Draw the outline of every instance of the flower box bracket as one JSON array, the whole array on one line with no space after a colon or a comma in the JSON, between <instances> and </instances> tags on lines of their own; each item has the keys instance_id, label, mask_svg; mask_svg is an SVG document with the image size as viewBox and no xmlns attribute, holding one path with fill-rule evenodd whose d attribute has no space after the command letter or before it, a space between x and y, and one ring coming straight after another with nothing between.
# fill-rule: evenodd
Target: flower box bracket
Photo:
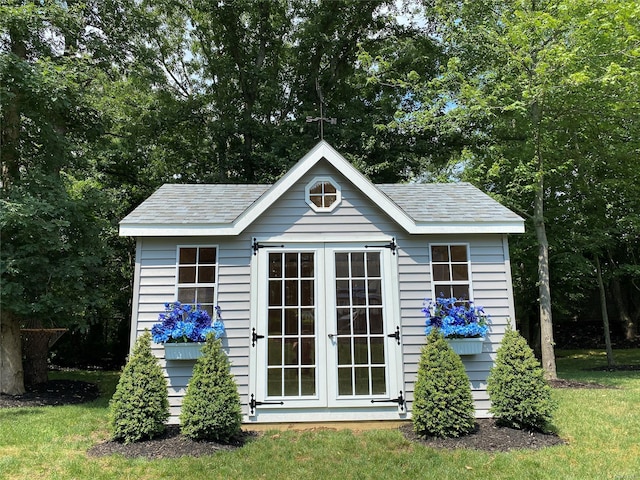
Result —
<instances>
[{"instance_id":1,"label":"flower box bracket","mask_svg":"<svg viewBox=\"0 0 640 480\"><path fill-rule=\"evenodd\" d=\"M479 337L477 338L446 338L446 340L452 348L457 354L461 356L466 355L474 355L482 353L483 349L484 337Z\"/></svg>"},{"instance_id":2,"label":"flower box bracket","mask_svg":"<svg viewBox=\"0 0 640 480\"><path fill-rule=\"evenodd\" d=\"M165 360L197 360L202 354L201 349L204 343L200 342L190 342L188 343L168 343L164 344L165 354Z\"/></svg>"}]
</instances>

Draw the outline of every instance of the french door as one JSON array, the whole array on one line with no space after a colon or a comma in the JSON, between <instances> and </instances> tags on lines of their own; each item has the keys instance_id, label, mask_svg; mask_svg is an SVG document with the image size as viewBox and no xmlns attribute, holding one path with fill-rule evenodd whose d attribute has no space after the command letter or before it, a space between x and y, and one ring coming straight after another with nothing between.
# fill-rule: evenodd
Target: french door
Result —
<instances>
[{"instance_id":1,"label":"french door","mask_svg":"<svg viewBox=\"0 0 640 480\"><path fill-rule=\"evenodd\" d=\"M387 248L322 244L297 248L263 248L259 250L257 262L258 278L257 313L252 341L256 362L254 386L261 408L344 407L371 407L393 399L401 389L399 321L394 281L397 277L391 253Z\"/></svg>"}]
</instances>

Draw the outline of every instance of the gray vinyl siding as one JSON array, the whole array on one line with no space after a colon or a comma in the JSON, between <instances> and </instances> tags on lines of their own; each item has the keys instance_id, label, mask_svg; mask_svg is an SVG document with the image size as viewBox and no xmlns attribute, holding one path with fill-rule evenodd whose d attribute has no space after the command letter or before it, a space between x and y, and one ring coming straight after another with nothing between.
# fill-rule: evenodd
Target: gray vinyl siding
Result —
<instances>
[{"instance_id":1,"label":"gray vinyl siding","mask_svg":"<svg viewBox=\"0 0 640 480\"><path fill-rule=\"evenodd\" d=\"M231 369L238 385L244 412L248 411L250 336L252 239L284 238L288 235L321 242L321 235L348 235L352 239L365 241L371 235L395 237L399 247L397 251L402 347L404 387L410 411L420 351L425 341L422 309L424 298L431 296L429 243L468 243L470 247L472 288L475 304L483 306L492 318L491 332L481 355L463 358L471 382L478 415L485 416L489 405L486 389L486 379L508 319L513 314L509 298L511 286L507 258L502 235L448 236L409 235L347 180L338 176L326 162L320 162L238 237L140 238L139 242L134 295L134 337L157 322L158 314L163 311L165 303L174 301L176 292L176 245L216 245L218 249L217 303L221 308L226 331L222 341L232 365ZM305 202L305 185L315 177L332 174L341 187L342 203L332 213L315 213ZM192 372L193 362L165 362L163 346L153 345L155 354L160 360L168 380L172 423L178 422L179 408Z\"/></svg>"}]
</instances>

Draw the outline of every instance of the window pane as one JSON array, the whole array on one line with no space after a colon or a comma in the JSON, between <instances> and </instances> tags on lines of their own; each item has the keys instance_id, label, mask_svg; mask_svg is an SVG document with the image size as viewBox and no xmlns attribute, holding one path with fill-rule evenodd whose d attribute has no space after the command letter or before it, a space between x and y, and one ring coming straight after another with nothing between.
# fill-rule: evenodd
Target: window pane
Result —
<instances>
[{"instance_id":1,"label":"window pane","mask_svg":"<svg viewBox=\"0 0 640 480\"><path fill-rule=\"evenodd\" d=\"M282 396L282 369L268 369L268 396Z\"/></svg>"},{"instance_id":2,"label":"window pane","mask_svg":"<svg viewBox=\"0 0 640 480\"><path fill-rule=\"evenodd\" d=\"M461 246L457 245L459 246L451 246L451 261L456 262L466 262L467 260L467 247L463 245Z\"/></svg>"},{"instance_id":3,"label":"window pane","mask_svg":"<svg viewBox=\"0 0 640 480\"><path fill-rule=\"evenodd\" d=\"M452 264L453 277L453 281L458 280L462 281L464 280L468 280L468 268L467 264L454 264L453 266Z\"/></svg>"},{"instance_id":4,"label":"window pane","mask_svg":"<svg viewBox=\"0 0 640 480\"><path fill-rule=\"evenodd\" d=\"M178 302L192 304L196 302L196 288L178 288Z\"/></svg>"},{"instance_id":5,"label":"window pane","mask_svg":"<svg viewBox=\"0 0 640 480\"><path fill-rule=\"evenodd\" d=\"M385 361L384 350L384 337L374 337L370 339L371 347L371 364L379 364L384 365Z\"/></svg>"},{"instance_id":6,"label":"window pane","mask_svg":"<svg viewBox=\"0 0 640 480\"><path fill-rule=\"evenodd\" d=\"M302 253L300 261L301 265L301 277L310 278L314 277L314 253Z\"/></svg>"},{"instance_id":7,"label":"window pane","mask_svg":"<svg viewBox=\"0 0 640 480\"><path fill-rule=\"evenodd\" d=\"M315 365L315 338L301 338L301 343L300 356L301 354L300 363L303 365Z\"/></svg>"},{"instance_id":8,"label":"window pane","mask_svg":"<svg viewBox=\"0 0 640 480\"><path fill-rule=\"evenodd\" d=\"M311 309L302 309L301 312L302 321L301 332L304 335L311 335L315 334L315 310Z\"/></svg>"},{"instance_id":9,"label":"window pane","mask_svg":"<svg viewBox=\"0 0 640 480\"><path fill-rule=\"evenodd\" d=\"M292 306L298 306L298 280L286 280L285 283L285 305Z\"/></svg>"},{"instance_id":10,"label":"window pane","mask_svg":"<svg viewBox=\"0 0 640 480\"><path fill-rule=\"evenodd\" d=\"M438 281L447 281L451 280L449 274L449 264L433 264L433 273L434 277L433 280Z\"/></svg>"},{"instance_id":11,"label":"window pane","mask_svg":"<svg viewBox=\"0 0 640 480\"><path fill-rule=\"evenodd\" d=\"M447 298L451 297L452 295L452 290L450 285L434 285L434 297L439 297L443 296Z\"/></svg>"},{"instance_id":12,"label":"window pane","mask_svg":"<svg viewBox=\"0 0 640 480\"><path fill-rule=\"evenodd\" d=\"M188 267L184 267L180 266L179 269L179 280L178 278L179 283L196 283L196 266Z\"/></svg>"},{"instance_id":13,"label":"window pane","mask_svg":"<svg viewBox=\"0 0 640 480\"><path fill-rule=\"evenodd\" d=\"M322 182L319 182L315 184L309 189L309 192L312 194L316 194L321 195L323 191L323 186Z\"/></svg>"},{"instance_id":14,"label":"window pane","mask_svg":"<svg viewBox=\"0 0 640 480\"><path fill-rule=\"evenodd\" d=\"M337 191L336 187L331 183L329 182L324 182L323 186L324 188L324 192L328 194L335 194Z\"/></svg>"},{"instance_id":15,"label":"window pane","mask_svg":"<svg viewBox=\"0 0 640 480\"><path fill-rule=\"evenodd\" d=\"M368 280L368 305L381 305L382 303L381 280Z\"/></svg>"},{"instance_id":16,"label":"window pane","mask_svg":"<svg viewBox=\"0 0 640 480\"><path fill-rule=\"evenodd\" d=\"M338 391L339 395L353 395L352 382L352 371L350 367L345 368L338 368Z\"/></svg>"},{"instance_id":17,"label":"window pane","mask_svg":"<svg viewBox=\"0 0 640 480\"><path fill-rule=\"evenodd\" d=\"M323 197L319 195L310 195L310 201L316 206L322 208L323 206Z\"/></svg>"},{"instance_id":18,"label":"window pane","mask_svg":"<svg viewBox=\"0 0 640 480\"><path fill-rule=\"evenodd\" d=\"M180 248L179 259L179 264L196 264L196 258L197 248Z\"/></svg>"},{"instance_id":19,"label":"window pane","mask_svg":"<svg viewBox=\"0 0 640 480\"><path fill-rule=\"evenodd\" d=\"M327 208L334 204L337 200L337 199L336 195L326 195L324 198L324 207Z\"/></svg>"},{"instance_id":20,"label":"window pane","mask_svg":"<svg viewBox=\"0 0 640 480\"><path fill-rule=\"evenodd\" d=\"M469 287L466 285L454 285L453 288L453 296L458 299L463 299L468 300L469 298Z\"/></svg>"},{"instance_id":21,"label":"window pane","mask_svg":"<svg viewBox=\"0 0 640 480\"><path fill-rule=\"evenodd\" d=\"M302 368L301 371L301 395L316 395L315 380L315 368Z\"/></svg>"},{"instance_id":22,"label":"window pane","mask_svg":"<svg viewBox=\"0 0 640 480\"><path fill-rule=\"evenodd\" d=\"M201 304L213 303L214 295L214 288L210 287L202 287L197 289L197 302Z\"/></svg>"},{"instance_id":23,"label":"window pane","mask_svg":"<svg viewBox=\"0 0 640 480\"><path fill-rule=\"evenodd\" d=\"M445 246L432 246L432 262L448 262L449 260L448 246L444 245Z\"/></svg>"},{"instance_id":24,"label":"window pane","mask_svg":"<svg viewBox=\"0 0 640 480\"><path fill-rule=\"evenodd\" d=\"M198 283L215 283L215 266L200 266L198 270Z\"/></svg>"},{"instance_id":25,"label":"window pane","mask_svg":"<svg viewBox=\"0 0 640 480\"><path fill-rule=\"evenodd\" d=\"M269 282L269 306L278 306L282 305L282 282L279 280L273 280Z\"/></svg>"},{"instance_id":26,"label":"window pane","mask_svg":"<svg viewBox=\"0 0 640 480\"><path fill-rule=\"evenodd\" d=\"M298 354L299 342L297 338L285 338L284 351L284 361L285 365L298 365Z\"/></svg>"},{"instance_id":27,"label":"window pane","mask_svg":"<svg viewBox=\"0 0 640 480\"><path fill-rule=\"evenodd\" d=\"M355 252L351 254L351 270L352 268L351 274L352 278L355 277L365 277L365 273L364 252Z\"/></svg>"},{"instance_id":28,"label":"window pane","mask_svg":"<svg viewBox=\"0 0 640 480\"><path fill-rule=\"evenodd\" d=\"M268 335L282 335L282 311L279 309L269 309L268 316Z\"/></svg>"},{"instance_id":29,"label":"window pane","mask_svg":"<svg viewBox=\"0 0 640 480\"><path fill-rule=\"evenodd\" d=\"M353 334L367 334L367 326L366 309L355 309L353 315Z\"/></svg>"},{"instance_id":30,"label":"window pane","mask_svg":"<svg viewBox=\"0 0 640 480\"><path fill-rule=\"evenodd\" d=\"M337 278L349 278L349 269L348 254L344 253L335 253L336 275Z\"/></svg>"},{"instance_id":31,"label":"window pane","mask_svg":"<svg viewBox=\"0 0 640 480\"><path fill-rule=\"evenodd\" d=\"M351 332L350 328L351 324L351 310L347 308L348 309L337 309L337 333L341 335L346 334L350 334Z\"/></svg>"},{"instance_id":32,"label":"window pane","mask_svg":"<svg viewBox=\"0 0 640 480\"><path fill-rule=\"evenodd\" d=\"M282 365L282 340L279 338L268 338L268 365Z\"/></svg>"},{"instance_id":33,"label":"window pane","mask_svg":"<svg viewBox=\"0 0 640 480\"><path fill-rule=\"evenodd\" d=\"M368 349L368 342L366 337L355 337L354 340L354 364L369 364Z\"/></svg>"},{"instance_id":34,"label":"window pane","mask_svg":"<svg viewBox=\"0 0 640 480\"><path fill-rule=\"evenodd\" d=\"M281 254L271 253L269 255L269 278L282 278L282 259Z\"/></svg>"},{"instance_id":35,"label":"window pane","mask_svg":"<svg viewBox=\"0 0 640 480\"><path fill-rule=\"evenodd\" d=\"M352 280L352 305L366 305L366 299L365 280Z\"/></svg>"},{"instance_id":36,"label":"window pane","mask_svg":"<svg viewBox=\"0 0 640 480\"><path fill-rule=\"evenodd\" d=\"M298 309L297 308L293 309L285 309L285 335L298 335Z\"/></svg>"},{"instance_id":37,"label":"window pane","mask_svg":"<svg viewBox=\"0 0 640 480\"><path fill-rule=\"evenodd\" d=\"M355 395L369 395L369 367L359 367L354 369L355 377Z\"/></svg>"},{"instance_id":38,"label":"window pane","mask_svg":"<svg viewBox=\"0 0 640 480\"><path fill-rule=\"evenodd\" d=\"M369 311L369 326L371 334L383 334L383 323L382 308L370 308Z\"/></svg>"},{"instance_id":39,"label":"window pane","mask_svg":"<svg viewBox=\"0 0 640 480\"><path fill-rule=\"evenodd\" d=\"M314 280L301 280L301 291L300 306L314 306Z\"/></svg>"},{"instance_id":40,"label":"window pane","mask_svg":"<svg viewBox=\"0 0 640 480\"><path fill-rule=\"evenodd\" d=\"M338 356L338 365L352 365L351 343L350 338L339 337L337 340Z\"/></svg>"},{"instance_id":41,"label":"window pane","mask_svg":"<svg viewBox=\"0 0 640 480\"><path fill-rule=\"evenodd\" d=\"M298 278L298 253L285 253L285 278Z\"/></svg>"},{"instance_id":42,"label":"window pane","mask_svg":"<svg viewBox=\"0 0 640 480\"><path fill-rule=\"evenodd\" d=\"M216 264L216 248L200 248L199 253L199 264Z\"/></svg>"},{"instance_id":43,"label":"window pane","mask_svg":"<svg viewBox=\"0 0 640 480\"><path fill-rule=\"evenodd\" d=\"M284 394L287 396L299 396L299 373L297 368L289 368L284 370Z\"/></svg>"},{"instance_id":44,"label":"window pane","mask_svg":"<svg viewBox=\"0 0 640 480\"><path fill-rule=\"evenodd\" d=\"M369 253L367 256L367 275L370 277L381 277L380 270L380 253Z\"/></svg>"},{"instance_id":45,"label":"window pane","mask_svg":"<svg viewBox=\"0 0 640 480\"><path fill-rule=\"evenodd\" d=\"M386 394L385 373L385 367L372 367L371 370L372 390L372 394L377 395Z\"/></svg>"},{"instance_id":46,"label":"window pane","mask_svg":"<svg viewBox=\"0 0 640 480\"><path fill-rule=\"evenodd\" d=\"M350 295L349 280L336 280L336 300L338 306L346 306L350 305Z\"/></svg>"}]
</instances>

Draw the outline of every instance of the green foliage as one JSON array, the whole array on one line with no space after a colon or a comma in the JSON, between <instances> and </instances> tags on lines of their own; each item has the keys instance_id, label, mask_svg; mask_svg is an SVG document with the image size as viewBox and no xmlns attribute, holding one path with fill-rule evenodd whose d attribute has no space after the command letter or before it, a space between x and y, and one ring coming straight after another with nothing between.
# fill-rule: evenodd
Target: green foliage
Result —
<instances>
[{"instance_id":1,"label":"green foliage","mask_svg":"<svg viewBox=\"0 0 640 480\"><path fill-rule=\"evenodd\" d=\"M157 436L165 430L165 423L169 416L169 409L167 384L156 358L151 352L151 334L146 330L137 340L131 357L125 367L110 403L111 423L114 439L123 440L126 444Z\"/></svg>"},{"instance_id":2,"label":"green foliage","mask_svg":"<svg viewBox=\"0 0 640 480\"><path fill-rule=\"evenodd\" d=\"M551 396L551 388L544 378L544 371L524 338L516 330L508 330L505 335L498 350L496 362L490 372L487 382L487 388L492 404L490 411L495 416L499 423L520 429L529 429L544 430L552 418L556 405Z\"/></svg>"},{"instance_id":3,"label":"green foliage","mask_svg":"<svg viewBox=\"0 0 640 480\"><path fill-rule=\"evenodd\" d=\"M202 349L202 355L197 361L184 398L180 417L182 433L195 440L209 440L227 442L240 432L242 418L240 400L235 381L230 371L228 358L222 349L221 341L216 339L211 333Z\"/></svg>"},{"instance_id":4,"label":"green foliage","mask_svg":"<svg viewBox=\"0 0 640 480\"><path fill-rule=\"evenodd\" d=\"M474 407L471 393L470 382L461 359L448 344L442 335L437 330L433 330L428 336L419 361L412 414L414 430L420 435L426 436L457 437L471 432L475 423Z\"/></svg>"}]
</instances>

